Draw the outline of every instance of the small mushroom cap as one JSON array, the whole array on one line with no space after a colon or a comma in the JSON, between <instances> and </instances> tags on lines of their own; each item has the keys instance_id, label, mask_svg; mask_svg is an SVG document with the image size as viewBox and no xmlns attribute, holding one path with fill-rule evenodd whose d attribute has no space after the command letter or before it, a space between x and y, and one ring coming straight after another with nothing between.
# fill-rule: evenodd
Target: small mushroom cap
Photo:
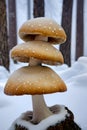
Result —
<instances>
[{"instance_id":1,"label":"small mushroom cap","mask_svg":"<svg viewBox=\"0 0 87 130\"><path fill-rule=\"evenodd\" d=\"M63 56L61 52L49 43L48 42L40 41L32 41L25 43L16 45L12 50L11 52L11 56L12 58L21 62L29 62L30 57L31 57L41 60L42 63L48 64L52 65L63 64L64 62Z\"/></svg>"},{"instance_id":2,"label":"small mushroom cap","mask_svg":"<svg viewBox=\"0 0 87 130\"><path fill-rule=\"evenodd\" d=\"M21 27L19 30L19 34L20 38L24 40L25 41L27 41L34 40L36 35L40 35L43 36L48 37L48 42L56 44L63 43L66 41L66 35L64 29L53 20L45 17L40 17L38 18L34 18L25 22Z\"/></svg>"},{"instance_id":3,"label":"small mushroom cap","mask_svg":"<svg viewBox=\"0 0 87 130\"><path fill-rule=\"evenodd\" d=\"M43 66L26 66L28 67L23 67L19 69L14 72L13 73L8 80L4 90L5 94L12 95L21 95L28 94L32 95L39 94L45 94L57 92L62 92L66 91L66 86L62 79L51 69L49 67Z\"/></svg>"}]
</instances>

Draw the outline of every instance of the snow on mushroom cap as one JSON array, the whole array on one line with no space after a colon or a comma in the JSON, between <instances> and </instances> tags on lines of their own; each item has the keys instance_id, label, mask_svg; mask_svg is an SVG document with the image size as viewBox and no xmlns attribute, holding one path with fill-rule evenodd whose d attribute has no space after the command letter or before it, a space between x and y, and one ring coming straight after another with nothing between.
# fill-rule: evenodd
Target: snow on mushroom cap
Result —
<instances>
[{"instance_id":1,"label":"snow on mushroom cap","mask_svg":"<svg viewBox=\"0 0 87 130\"><path fill-rule=\"evenodd\" d=\"M48 42L38 41L29 41L29 42L21 44L19 44L12 49L11 53L11 57L16 60L23 62L29 62L30 57L31 57L41 60L42 63L48 64L52 65L63 64L64 60L61 52L59 51L49 43Z\"/></svg>"},{"instance_id":2,"label":"snow on mushroom cap","mask_svg":"<svg viewBox=\"0 0 87 130\"><path fill-rule=\"evenodd\" d=\"M23 67L17 70L12 74L8 80L4 90L5 93L9 95L20 95L29 94L33 95L38 94L45 94L57 92L62 92L66 91L66 86L62 79L51 69L49 67L43 66L44 67L40 66L32 66L34 67L26 66L28 67Z\"/></svg>"},{"instance_id":3,"label":"snow on mushroom cap","mask_svg":"<svg viewBox=\"0 0 87 130\"><path fill-rule=\"evenodd\" d=\"M34 39L36 35L39 35L48 37L48 42L56 44L63 43L66 41L66 35L64 29L58 24L54 20L44 17L40 17L38 18L34 18L25 22L21 27L19 30L19 34L20 38L24 40L25 41L29 41Z\"/></svg>"}]
</instances>

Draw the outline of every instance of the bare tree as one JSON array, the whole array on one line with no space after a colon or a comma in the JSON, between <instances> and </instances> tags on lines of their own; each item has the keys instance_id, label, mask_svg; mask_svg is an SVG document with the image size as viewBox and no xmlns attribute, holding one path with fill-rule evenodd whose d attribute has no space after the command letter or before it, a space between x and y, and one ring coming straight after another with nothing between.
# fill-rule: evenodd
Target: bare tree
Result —
<instances>
[{"instance_id":1,"label":"bare tree","mask_svg":"<svg viewBox=\"0 0 87 130\"><path fill-rule=\"evenodd\" d=\"M5 66L3 67L7 67L5 68L9 70L9 58L8 43L7 31L7 27L6 12L6 5L5 0L0 0L0 65Z\"/></svg>"},{"instance_id":2,"label":"bare tree","mask_svg":"<svg viewBox=\"0 0 87 130\"><path fill-rule=\"evenodd\" d=\"M34 6L33 13L34 17L43 17L44 15L44 0L34 0Z\"/></svg>"},{"instance_id":3,"label":"bare tree","mask_svg":"<svg viewBox=\"0 0 87 130\"><path fill-rule=\"evenodd\" d=\"M76 35L76 60L81 56L83 56L84 44L84 25L83 27L84 23L84 19L83 17L84 11L83 13L84 7L84 0L77 0L77 22Z\"/></svg>"},{"instance_id":4,"label":"bare tree","mask_svg":"<svg viewBox=\"0 0 87 130\"><path fill-rule=\"evenodd\" d=\"M62 53L64 57L65 63L69 65L70 67L71 63L71 31L72 17L72 12L73 0L63 0L63 5L62 20L62 25L67 35L67 41L63 44L60 45L60 50Z\"/></svg>"},{"instance_id":5,"label":"bare tree","mask_svg":"<svg viewBox=\"0 0 87 130\"><path fill-rule=\"evenodd\" d=\"M28 19L30 19L31 13L31 1L29 0L27 0L27 4L28 8L27 7L28 15Z\"/></svg>"},{"instance_id":6,"label":"bare tree","mask_svg":"<svg viewBox=\"0 0 87 130\"><path fill-rule=\"evenodd\" d=\"M16 1L14 0L8 0L8 18L9 32L9 39L8 37L9 45L9 52L11 48L12 49L17 43L17 35L16 22Z\"/></svg>"}]
</instances>

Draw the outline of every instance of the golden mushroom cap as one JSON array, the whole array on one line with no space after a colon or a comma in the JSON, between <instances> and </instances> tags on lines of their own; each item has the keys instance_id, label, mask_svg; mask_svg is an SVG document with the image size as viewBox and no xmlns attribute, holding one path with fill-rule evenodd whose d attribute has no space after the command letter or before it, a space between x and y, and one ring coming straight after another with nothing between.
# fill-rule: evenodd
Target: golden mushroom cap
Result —
<instances>
[{"instance_id":1,"label":"golden mushroom cap","mask_svg":"<svg viewBox=\"0 0 87 130\"><path fill-rule=\"evenodd\" d=\"M53 20L49 18L44 17L40 17L38 18L34 18L27 21L23 24L19 30L19 35L22 40L27 41L34 40L35 38L35 36L39 35L43 36L48 37L48 42L55 44L57 44L64 43L66 40L66 35L64 30L58 23Z\"/></svg>"},{"instance_id":2,"label":"golden mushroom cap","mask_svg":"<svg viewBox=\"0 0 87 130\"><path fill-rule=\"evenodd\" d=\"M21 44L16 45L11 51L11 56L12 58L21 62L29 62L30 57L31 57L41 60L41 62L46 64L53 65L63 64L64 62L63 56L61 52L49 43L48 42L40 41L31 41Z\"/></svg>"},{"instance_id":3,"label":"golden mushroom cap","mask_svg":"<svg viewBox=\"0 0 87 130\"><path fill-rule=\"evenodd\" d=\"M23 67L19 69L14 72L13 73L8 80L4 90L5 94L12 95L21 95L28 94L32 95L39 94L45 94L57 92L62 92L66 91L66 86L62 79L51 69L49 67L43 66L26 66L28 67Z\"/></svg>"}]
</instances>

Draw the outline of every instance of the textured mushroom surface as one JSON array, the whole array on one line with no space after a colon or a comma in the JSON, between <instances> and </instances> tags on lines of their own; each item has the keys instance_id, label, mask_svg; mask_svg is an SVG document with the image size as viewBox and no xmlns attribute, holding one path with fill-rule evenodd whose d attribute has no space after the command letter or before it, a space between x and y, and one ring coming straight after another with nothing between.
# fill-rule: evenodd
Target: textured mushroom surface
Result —
<instances>
[{"instance_id":1,"label":"textured mushroom surface","mask_svg":"<svg viewBox=\"0 0 87 130\"><path fill-rule=\"evenodd\" d=\"M12 58L21 62L29 62L30 57L36 58L43 61L40 62L53 65L62 64L64 63L64 61L62 53L57 49L50 44L51 43L40 41L32 41L25 43L16 45L12 50L11 52L11 56Z\"/></svg>"},{"instance_id":2,"label":"textured mushroom surface","mask_svg":"<svg viewBox=\"0 0 87 130\"><path fill-rule=\"evenodd\" d=\"M16 95L31 94L31 95L38 94L44 94L58 92L63 92L67 90L65 89L67 89L65 84L61 78L51 69L49 67L43 66L31 66L33 67L27 66L29 67L23 67L15 71L8 80L6 86L4 90L5 93L9 95Z\"/></svg>"},{"instance_id":3,"label":"textured mushroom surface","mask_svg":"<svg viewBox=\"0 0 87 130\"><path fill-rule=\"evenodd\" d=\"M41 17L39 18L34 18L29 20L23 24L19 30L19 34L20 38L24 40L25 41L27 41L34 40L34 39L36 35L40 35L48 37L48 42L56 44L60 43L64 43L66 40L66 35L64 30L58 23L51 19L45 17Z\"/></svg>"}]
</instances>

